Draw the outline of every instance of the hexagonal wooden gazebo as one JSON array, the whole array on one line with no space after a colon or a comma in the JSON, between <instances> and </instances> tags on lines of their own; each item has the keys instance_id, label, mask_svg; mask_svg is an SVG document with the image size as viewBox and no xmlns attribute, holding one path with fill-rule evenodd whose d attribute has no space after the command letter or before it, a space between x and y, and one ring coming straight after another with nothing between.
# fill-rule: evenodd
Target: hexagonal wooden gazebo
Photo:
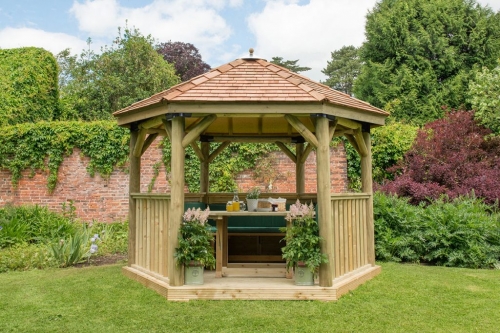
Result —
<instances>
[{"instance_id":1,"label":"hexagonal wooden gazebo","mask_svg":"<svg viewBox=\"0 0 500 333\"><path fill-rule=\"evenodd\" d=\"M203 299L309 299L333 300L379 273L381 268L375 265L374 244L370 129L384 124L387 112L262 59L250 57L237 59L114 113L119 125L130 128L130 156L129 253L128 266L123 269L124 273L172 300ZM287 278L259 278L258 272L263 272L269 264L258 268L251 266L248 276L217 278L206 271L206 284L199 286L185 286L182 267L176 265L174 257L185 201L199 201L207 204L226 201L229 195L208 193L209 185L208 172L209 164L230 142L274 142L296 163L296 193L288 196L290 202L306 198L316 200L323 253L327 254L330 263L320 265L319 282L316 286L296 286ZM331 194L330 185L330 143L335 136L345 136L361 156L362 180L362 193ZM172 147L171 170L171 193L158 194L140 193L140 157L158 135L169 137ZM191 145L201 162L201 193L184 193L185 148ZM304 194L304 162L312 149L316 149L317 195ZM211 142L220 143L217 149L210 154Z\"/></svg>"}]
</instances>

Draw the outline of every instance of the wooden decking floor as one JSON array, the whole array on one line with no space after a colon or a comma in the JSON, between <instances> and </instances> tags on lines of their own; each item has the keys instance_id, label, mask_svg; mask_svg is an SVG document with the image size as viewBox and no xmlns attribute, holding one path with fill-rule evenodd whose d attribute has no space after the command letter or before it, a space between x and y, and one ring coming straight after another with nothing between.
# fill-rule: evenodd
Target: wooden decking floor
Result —
<instances>
[{"instance_id":1,"label":"wooden decking floor","mask_svg":"<svg viewBox=\"0 0 500 333\"><path fill-rule=\"evenodd\" d=\"M313 286L298 286L294 284L294 280L283 277L269 277L249 276L245 277L231 276L216 279L214 271L205 271L204 276L204 285L186 285L173 287L166 282L144 272L131 267L123 267L123 273L127 276L158 292L169 300L177 301L200 300L311 300L334 301L344 294L379 274L381 270L379 266L366 265L333 281L333 287L320 287L317 283ZM266 269L262 269L263 275Z\"/></svg>"}]
</instances>

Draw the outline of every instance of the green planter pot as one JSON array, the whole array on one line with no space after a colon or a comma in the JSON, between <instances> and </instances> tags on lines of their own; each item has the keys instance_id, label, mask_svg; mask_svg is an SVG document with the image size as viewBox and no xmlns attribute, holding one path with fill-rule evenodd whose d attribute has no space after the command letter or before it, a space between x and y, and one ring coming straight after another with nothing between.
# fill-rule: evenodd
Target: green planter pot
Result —
<instances>
[{"instance_id":1,"label":"green planter pot","mask_svg":"<svg viewBox=\"0 0 500 333\"><path fill-rule=\"evenodd\" d=\"M314 285L314 274L307 266L303 265L297 265L295 268L295 285L307 286L311 286Z\"/></svg>"},{"instance_id":2,"label":"green planter pot","mask_svg":"<svg viewBox=\"0 0 500 333\"><path fill-rule=\"evenodd\" d=\"M185 284L188 285L200 285L204 284L204 280L203 275L204 271L204 267L199 265L186 265L185 268Z\"/></svg>"}]
</instances>

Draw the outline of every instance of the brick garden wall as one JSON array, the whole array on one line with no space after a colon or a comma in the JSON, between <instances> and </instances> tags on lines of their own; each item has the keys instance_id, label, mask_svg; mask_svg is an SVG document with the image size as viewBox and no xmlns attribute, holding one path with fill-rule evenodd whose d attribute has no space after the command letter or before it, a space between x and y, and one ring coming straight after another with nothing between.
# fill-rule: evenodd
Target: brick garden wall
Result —
<instances>
[{"instance_id":1,"label":"brick garden wall","mask_svg":"<svg viewBox=\"0 0 500 333\"><path fill-rule=\"evenodd\" d=\"M86 170L89 158L80 156L79 149L74 149L73 154L65 159L60 167L58 175L58 183L54 191L50 194L47 188L47 172L38 171L30 178L30 171L25 171L16 189L12 186L10 173L5 170L0 170L0 207L9 204L17 205L28 204L35 204L44 205L55 211L61 211L63 203L73 200L77 216L84 221L96 220L102 222L125 221L128 213L128 173L123 169L115 169L108 179L103 179L100 175L90 176ZM268 179L256 179L254 171L249 170L239 174L236 178L240 191L245 192L253 186L268 187L271 192L278 192L291 193L295 192L295 164L284 154L280 152L274 152L270 153L272 168L276 176L271 185ZM331 185L332 193L339 193L347 190L347 177L345 153L343 146L331 148ZM141 192L147 192L150 183L154 175L154 164L161 161L161 151L159 147L159 140L156 140L144 154L141 161ZM312 152L306 162L306 193L316 193L316 154ZM164 193L169 191L169 185L163 164L161 164L159 174L152 188L152 193Z\"/></svg>"}]
</instances>

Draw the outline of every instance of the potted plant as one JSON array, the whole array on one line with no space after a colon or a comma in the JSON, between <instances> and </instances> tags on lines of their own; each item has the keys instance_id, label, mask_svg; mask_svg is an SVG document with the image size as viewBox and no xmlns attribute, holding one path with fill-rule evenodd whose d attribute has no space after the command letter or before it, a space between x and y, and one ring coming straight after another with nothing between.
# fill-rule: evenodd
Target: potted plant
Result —
<instances>
[{"instance_id":1,"label":"potted plant","mask_svg":"<svg viewBox=\"0 0 500 333\"><path fill-rule=\"evenodd\" d=\"M180 228L178 240L180 245L175 249L175 258L178 265L184 265L185 273L185 284L203 284L203 273L204 267L215 268L215 259L211 242L213 238L212 234L207 223L209 212L209 208L203 211L199 208L197 209L188 209L183 216L183 222Z\"/></svg>"},{"instance_id":2,"label":"potted plant","mask_svg":"<svg viewBox=\"0 0 500 333\"><path fill-rule=\"evenodd\" d=\"M320 247L321 238L319 235L319 227L315 217L315 210L312 202L310 205L302 204L298 201L290 206L290 210L285 219L289 222L287 227L281 229L281 231L286 233L283 239L286 243L282 250L282 257L287 261L287 272L292 267L295 271L295 285L314 285L314 276L317 274L320 264L328 262L327 256L321 252Z\"/></svg>"},{"instance_id":3,"label":"potted plant","mask_svg":"<svg viewBox=\"0 0 500 333\"><path fill-rule=\"evenodd\" d=\"M252 212L257 210L258 199L260 195L261 191L260 188L256 187L254 187L247 193L246 197L247 201L247 208L249 212Z\"/></svg>"}]
</instances>

